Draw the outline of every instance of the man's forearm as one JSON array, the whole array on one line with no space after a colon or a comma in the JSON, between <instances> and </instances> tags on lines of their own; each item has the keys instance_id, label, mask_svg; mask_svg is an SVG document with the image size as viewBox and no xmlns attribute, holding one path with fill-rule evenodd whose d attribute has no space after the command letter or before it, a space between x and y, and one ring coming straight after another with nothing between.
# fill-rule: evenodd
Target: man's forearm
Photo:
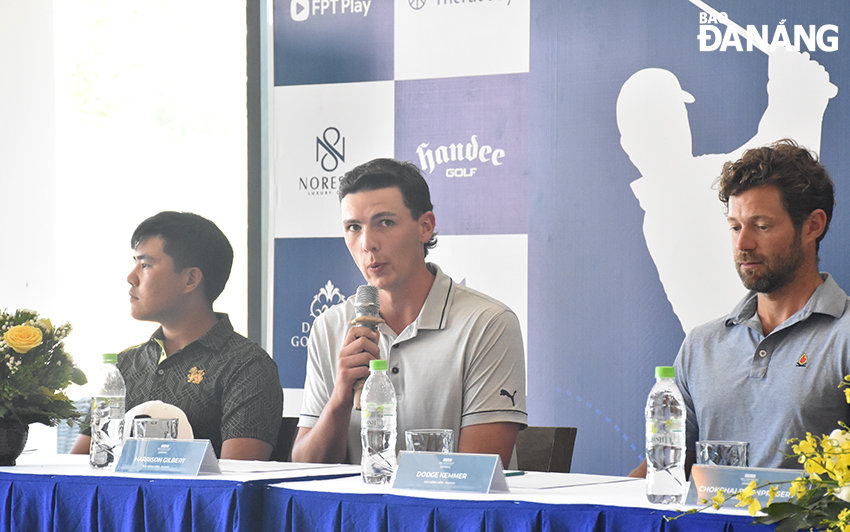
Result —
<instances>
[{"instance_id":1,"label":"man's forearm","mask_svg":"<svg viewBox=\"0 0 850 532\"><path fill-rule=\"evenodd\" d=\"M329 403L323 411L316 425L312 428L300 427L292 452L292 460L296 462L319 463L345 463L347 456L348 429L351 415L351 407L345 408L344 406L334 407Z\"/></svg>"}]
</instances>

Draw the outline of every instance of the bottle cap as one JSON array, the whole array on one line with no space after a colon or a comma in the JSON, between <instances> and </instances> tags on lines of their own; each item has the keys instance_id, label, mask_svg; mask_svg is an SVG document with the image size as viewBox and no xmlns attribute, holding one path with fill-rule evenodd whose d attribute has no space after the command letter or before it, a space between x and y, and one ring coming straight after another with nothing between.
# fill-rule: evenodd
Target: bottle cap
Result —
<instances>
[{"instance_id":1,"label":"bottle cap","mask_svg":"<svg viewBox=\"0 0 850 532\"><path fill-rule=\"evenodd\" d=\"M674 367L670 366L657 366L655 369L655 374L656 378L675 378L675 371Z\"/></svg>"},{"instance_id":2,"label":"bottle cap","mask_svg":"<svg viewBox=\"0 0 850 532\"><path fill-rule=\"evenodd\" d=\"M370 360L370 371L387 371L387 361L382 359Z\"/></svg>"},{"instance_id":3,"label":"bottle cap","mask_svg":"<svg viewBox=\"0 0 850 532\"><path fill-rule=\"evenodd\" d=\"M116 364L117 362L117 353L105 353L101 356L103 357L103 362L105 363Z\"/></svg>"}]
</instances>

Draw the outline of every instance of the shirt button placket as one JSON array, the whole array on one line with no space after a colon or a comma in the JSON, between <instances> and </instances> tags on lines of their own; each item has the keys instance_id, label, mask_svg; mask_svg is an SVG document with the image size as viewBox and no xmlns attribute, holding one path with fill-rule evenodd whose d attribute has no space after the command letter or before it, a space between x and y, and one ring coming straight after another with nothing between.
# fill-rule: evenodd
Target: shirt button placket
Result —
<instances>
[{"instance_id":1,"label":"shirt button placket","mask_svg":"<svg viewBox=\"0 0 850 532\"><path fill-rule=\"evenodd\" d=\"M392 350L390 358L393 360L392 366L390 372L394 377L400 374L400 343L396 343L392 345ZM394 386L397 398L400 402L403 399L405 390L404 389L404 381L400 377L392 379Z\"/></svg>"},{"instance_id":2,"label":"shirt button placket","mask_svg":"<svg viewBox=\"0 0 850 532\"><path fill-rule=\"evenodd\" d=\"M762 342L757 348L752 359L750 377L759 378L764 378L766 374L770 359L771 350L767 348L770 346Z\"/></svg>"}]
</instances>

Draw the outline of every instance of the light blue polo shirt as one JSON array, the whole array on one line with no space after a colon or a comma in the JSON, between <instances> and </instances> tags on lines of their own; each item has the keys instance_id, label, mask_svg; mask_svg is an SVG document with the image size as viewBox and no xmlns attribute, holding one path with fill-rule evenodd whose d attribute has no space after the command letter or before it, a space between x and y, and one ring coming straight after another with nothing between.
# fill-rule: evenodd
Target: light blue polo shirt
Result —
<instances>
[{"instance_id":1,"label":"light blue polo shirt","mask_svg":"<svg viewBox=\"0 0 850 532\"><path fill-rule=\"evenodd\" d=\"M838 427L838 421L850 422L850 407L838 385L850 371L850 299L829 274L821 273L824 283L817 288L805 306L765 337L756 311L758 294L750 292L728 316L695 328L688 334L675 361L676 379L687 406L687 449L693 451L697 440L740 440L749 442L749 467L801 468L795 458L786 458L792 451L786 439L805 438L807 432L821 437Z\"/></svg>"}]
</instances>

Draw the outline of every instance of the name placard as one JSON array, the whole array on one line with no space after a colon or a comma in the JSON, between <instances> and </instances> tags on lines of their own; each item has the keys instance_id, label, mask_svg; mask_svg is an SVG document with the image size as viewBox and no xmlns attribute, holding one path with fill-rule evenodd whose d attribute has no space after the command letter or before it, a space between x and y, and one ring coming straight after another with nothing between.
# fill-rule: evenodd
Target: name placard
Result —
<instances>
[{"instance_id":1,"label":"name placard","mask_svg":"<svg viewBox=\"0 0 850 532\"><path fill-rule=\"evenodd\" d=\"M216 455L209 440L139 439L127 439L124 444L119 462L116 466L116 471L123 472L189 475L197 475L201 473L221 473Z\"/></svg>"},{"instance_id":2,"label":"name placard","mask_svg":"<svg viewBox=\"0 0 850 532\"><path fill-rule=\"evenodd\" d=\"M486 493L499 491L504 492L509 491L505 480L500 457L496 455L482 454L413 452L401 451L399 457L399 464L392 488L440 491L460 491Z\"/></svg>"},{"instance_id":3,"label":"name placard","mask_svg":"<svg viewBox=\"0 0 850 532\"><path fill-rule=\"evenodd\" d=\"M805 473L801 470L761 468L748 468L725 466L696 465L692 466L690 486L686 500L686 504L699 505L701 500L710 501L721 489L727 497L743 491L754 479L758 487L768 482L781 483L777 484L778 490L774 502L788 501L791 497L789 490L790 482ZM769 486L758 488L754 494L755 498L765 507L769 498Z\"/></svg>"}]
</instances>

